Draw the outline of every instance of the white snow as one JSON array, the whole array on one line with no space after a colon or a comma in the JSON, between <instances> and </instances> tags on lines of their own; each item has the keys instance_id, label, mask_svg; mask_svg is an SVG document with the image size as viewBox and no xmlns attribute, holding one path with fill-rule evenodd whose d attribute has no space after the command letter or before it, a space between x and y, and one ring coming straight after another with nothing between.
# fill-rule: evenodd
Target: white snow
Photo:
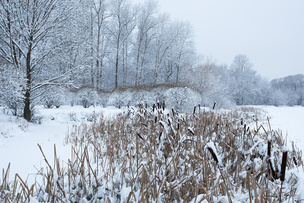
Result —
<instances>
[{"instance_id":1,"label":"white snow","mask_svg":"<svg viewBox=\"0 0 304 203\"><path fill-rule=\"evenodd\" d=\"M304 151L304 107L300 106L291 107L283 106L279 107L271 106L260 106L258 107L262 109L267 112L266 113L270 119L271 128L275 130L281 130L283 135L286 140L287 137L287 144L290 148L291 144L291 141L294 141L296 146L301 150Z\"/></svg>"},{"instance_id":2,"label":"white snow","mask_svg":"<svg viewBox=\"0 0 304 203\"><path fill-rule=\"evenodd\" d=\"M54 143L56 146L57 155L60 156L61 164L65 164L70 157L71 146L65 144L65 137L69 129L73 125L85 122L90 123L93 118L98 118L101 114L105 117L112 117L123 111L112 107L105 108L97 107L91 107L87 109L80 106L63 106L58 109L46 109L43 107L37 107L35 116L40 118L42 124L29 123L22 119L13 116L0 107L0 169L6 169L10 162L10 181L17 172L23 179L28 179L29 182L33 182L35 178L35 173L42 167L46 167L46 164L37 144L40 144L46 157L52 166L54 165ZM304 119L304 107L284 107L262 106L255 107L263 110L270 119L271 128L275 130L279 129L282 130L282 134L287 136L288 142L295 141L296 146L300 149L304 150ZM299 191L299 196L304 197L304 189L301 185L304 181L304 174L295 172L299 177ZM125 187L123 191L124 197L127 197L130 188ZM265 124L267 121L259 121ZM210 143L208 146L213 148ZM33 199L31 202L35 202Z\"/></svg>"},{"instance_id":3,"label":"white snow","mask_svg":"<svg viewBox=\"0 0 304 203\"><path fill-rule=\"evenodd\" d=\"M51 166L53 167L54 163L54 145L56 145L57 156L61 159L61 164L65 164L70 157L71 147L65 144L65 137L69 128L71 128L73 124L79 124L83 122L90 122L92 116L98 117L101 113L105 117L110 117L122 111L111 106L107 108L95 107L96 108L91 107L86 109L81 106L76 106L72 107L68 106L63 106L57 109L46 109L43 107L36 107L36 113L35 117L42 117L41 120L42 124L35 124L26 122L24 119L15 117L2 108L0 108L0 169L7 169L9 162L10 164L10 180L17 172L23 180L28 179L29 184L34 181L36 172L46 165L42 154L37 144L40 144L45 155Z\"/></svg>"}]
</instances>

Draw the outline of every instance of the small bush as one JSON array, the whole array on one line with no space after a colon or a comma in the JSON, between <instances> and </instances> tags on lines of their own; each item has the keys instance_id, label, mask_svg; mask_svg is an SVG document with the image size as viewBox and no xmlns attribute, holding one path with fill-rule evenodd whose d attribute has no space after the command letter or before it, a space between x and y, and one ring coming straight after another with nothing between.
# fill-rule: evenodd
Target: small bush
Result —
<instances>
[{"instance_id":1,"label":"small bush","mask_svg":"<svg viewBox=\"0 0 304 203\"><path fill-rule=\"evenodd\" d=\"M90 103L89 102L86 98L82 98L81 103L81 105L85 108L89 108L90 107Z\"/></svg>"},{"instance_id":2,"label":"small bush","mask_svg":"<svg viewBox=\"0 0 304 203\"><path fill-rule=\"evenodd\" d=\"M43 117L41 116L35 115L33 116L31 121L36 124L42 124L42 121Z\"/></svg>"},{"instance_id":3,"label":"small bush","mask_svg":"<svg viewBox=\"0 0 304 203\"><path fill-rule=\"evenodd\" d=\"M61 100L59 96L46 96L45 98L44 96L43 102L43 106L46 108L50 109L55 107L58 108L61 106L62 102L59 100Z\"/></svg>"}]
</instances>

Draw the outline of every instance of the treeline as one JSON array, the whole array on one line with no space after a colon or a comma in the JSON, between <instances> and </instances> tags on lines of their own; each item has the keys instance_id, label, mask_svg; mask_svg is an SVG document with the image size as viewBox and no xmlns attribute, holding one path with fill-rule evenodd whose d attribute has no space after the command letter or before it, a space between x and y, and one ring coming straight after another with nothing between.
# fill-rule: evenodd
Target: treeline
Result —
<instances>
[{"instance_id":1,"label":"treeline","mask_svg":"<svg viewBox=\"0 0 304 203\"><path fill-rule=\"evenodd\" d=\"M216 100L223 104L234 103L238 105L251 104L285 104L286 100L280 100L290 93L279 88L274 96L270 84L255 73L248 58L243 55L238 55L231 66L219 66L207 60L201 60L196 53L193 43L192 28L187 22L171 20L169 16L158 11L158 2L154 0L144 1L140 4L133 4L128 0L69 0L8 0L0 2L0 56L1 84L0 99L1 105L5 105L24 115L24 119L31 120L33 106L57 97L63 94L85 87L92 89L98 92L107 92L122 88L154 87L160 85L168 85L190 87L201 94L203 103Z\"/></svg>"},{"instance_id":2,"label":"treeline","mask_svg":"<svg viewBox=\"0 0 304 203\"><path fill-rule=\"evenodd\" d=\"M150 0L134 6L129 0L90 0L86 1L76 0L67 1L63 0L8 0L0 2L0 48L2 80L6 85L5 95L11 95L10 102L15 102L14 106L24 104L24 116L27 120L31 120L31 107L36 103L47 93L50 86L54 86L71 89L86 86L101 90L109 91L123 86L154 85L164 83L177 83L182 80L183 71L193 65L196 57L192 41L192 29L188 23L170 20L169 16L158 11L158 1ZM21 103L19 100L21 94Z\"/></svg>"},{"instance_id":3,"label":"treeline","mask_svg":"<svg viewBox=\"0 0 304 203\"><path fill-rule=\"evenodd\" d=\"M296 105L300 105L304 106L304 75L287 76L283 78L275 79L269 82L268 80L260 76L254 69L253 65L247 56L239 54L240 55L236 55L231 65L220 65L210 62L203 63L190 71L188 73L191 79L188 83L197 90L199 90L203 98L203 102L211 104L216 100L221 106L238 105L273 105L277 106L282 105L287 105L291 106Z\"/></svg>"},{"instance_id":4,"label":"treeline","mask_svg":"<svg viewBox=\"0 0 304 203\"><path fill-rule=\"evenodd\" d=\"M283 77L285 78L276 79L271 81L271 86L274 91L275 99L273 102L274 105L300 105L304 106L304 75L302 74L298 74L298 75Z\"/></svg>"}]
</instances>

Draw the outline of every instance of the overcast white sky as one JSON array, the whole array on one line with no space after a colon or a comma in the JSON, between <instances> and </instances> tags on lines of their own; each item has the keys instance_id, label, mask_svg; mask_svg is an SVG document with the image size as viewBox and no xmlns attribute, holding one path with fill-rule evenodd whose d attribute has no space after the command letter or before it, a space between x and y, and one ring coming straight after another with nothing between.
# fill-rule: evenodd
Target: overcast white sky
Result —
<instances>
[{"instance_id":1,"label":"overcast white sky","mask_svg":"<svg viewBox=\"0 0 304 203\"><path fill-rule=\"evenodd\" d=\"M271 79L300 73L304 74L304 0L159 0L160 11L170 14L171 18L188 21L193 25L196 49L199 53L207 57L211 57L218 64L231 64L235 55L240 54L245 54L251 61L254 65L254 69L262 76Z\"/></svg>"}]
</instances>

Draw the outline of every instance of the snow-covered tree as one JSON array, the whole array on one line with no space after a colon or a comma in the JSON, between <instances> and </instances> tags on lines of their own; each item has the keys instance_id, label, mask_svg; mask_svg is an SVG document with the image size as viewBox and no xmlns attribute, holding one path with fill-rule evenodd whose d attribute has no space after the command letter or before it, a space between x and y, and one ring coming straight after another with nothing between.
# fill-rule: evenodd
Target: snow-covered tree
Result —
<instances>
[{"instance_id":1,"label":"snow-covered tree","mask_svg":"<svg viewBox=\"0 0 304 203\"><path fill-rule=\"evenodd\" d=\"M203 99L201 100L205 103L214 102L210 100L216 97L216 96L222 88L221 77L220 73L218 72L217 71L215 63L209 60L208 60L204 62L194 67L195 68L188 69L187 78L187 84L188 84L194 89L198 91L201 95Z\"/></svg>"},{"instance_id":2,"label":"snow-covered tree","mask_svg":"<svg viewBox=\"0 0 304 203\"><path fill-rule=\"evenodd\" d=\"M140 8L139 14L137 18L137 30L135 42L134 52L135 52L134 56L136 57L135 60L135 85L139 85L143 83L143 79L145 68L150 65L149 64L149 60L148 58L149 54L149 50L151 46L151 43L155 36L155 33L156 27L159 23L159 19L157 17L158 6L157 1L151 0L149 0L144 3Z\"/></svg>"},{"instance_id":3,"label":"snow-covered tree","mask_svg":"<svg viewBox=\"0 0 304 203\"><path fill-rule=\"evenodd\" d=\"M130 36L134 30L136 26L136 20L137 10L130 4L128 0L112 0L109 5L110 13L110 22L107 28L110 34L111 38L109 39L111 43L112 51L113 49L111 61L113 61L114 71L114 88L117 88L119 85L119 79L120 72L120 68L124 59L123 57L127 57L122 52L122 48L129 48L126 46L126 41L130 40Z\"/></svg>"},{"instance_id":4,"label":"snow-covered tree","mask_svg":"<svg viewBox=\"0 0 304 203\"><path fill-rule=\"evenodd\" d=\"M244 55L238 54L240 55L236 55L230 67L231 75L230 74L231 80L231 87L230 85L232 95L235 102L238 105L250 104L252 101L252 99L255 95L256 90L256 86L258 82L257 75L256 71L252 69L254 67L253 66L249 59L246 55Z\"/></svg>"},{"instance_id":5,"label":"snow-covered tree","mask_svg":"<svg viewBox=\"0 0 304 203\"><path fill-rule=\"evenodd\" d=\"M271 86L274 90L282 92L280 93L287 95L284 97L286 97L285 101L279 102L288 105L304 105L304 100L303 102L304 96L304 75L300 74L297 75L284 77L284 78L275 79L271 81Z\"/></svg>"},{"instance_id":6,"label":"snow-covered tree","mask_svg":"<svg viewBox=\"0 0 304 203\"><path fill-rule=\"evenodd\" d=\"M21 69L25 74L25 84L23 84L24 98L24 108L23 115L25 119L30 121L32 116L31 107L33 96L37 97L41 94L34 94L45 84L56 83L60 77L48 78L44 81L41 81L37 76L44 67L44 63L47 58L53 55L58 45L53 43L54 33L59 26L61 26L67 14L63 11L66 11L65 1L57 0L9 0L0 2L0 27L1 31L0 39L2 46L0 50L0 56L17 69Z\"/></svg>"},{"instance_id":7,"label":"snow-covered tree","mask_svg":"<svg viewBox=\"0 0 304 203\"><path fill-rule=\"evenodd\" d=\"M166 66L167 78L172 78L171 80L176 82L177 83L181 82L182 77L181 76L181 75L186 72L183 71L186 70L192 66L194 65L194 63L196 56L195 50L193 44L192 28L191 25L186 22L177 21L177 22L172 23L173 28L170 29L174 29L174 33L176 36L174 42L170 48L170 49L167 56Z\"/></svg>"}]
</instances>

